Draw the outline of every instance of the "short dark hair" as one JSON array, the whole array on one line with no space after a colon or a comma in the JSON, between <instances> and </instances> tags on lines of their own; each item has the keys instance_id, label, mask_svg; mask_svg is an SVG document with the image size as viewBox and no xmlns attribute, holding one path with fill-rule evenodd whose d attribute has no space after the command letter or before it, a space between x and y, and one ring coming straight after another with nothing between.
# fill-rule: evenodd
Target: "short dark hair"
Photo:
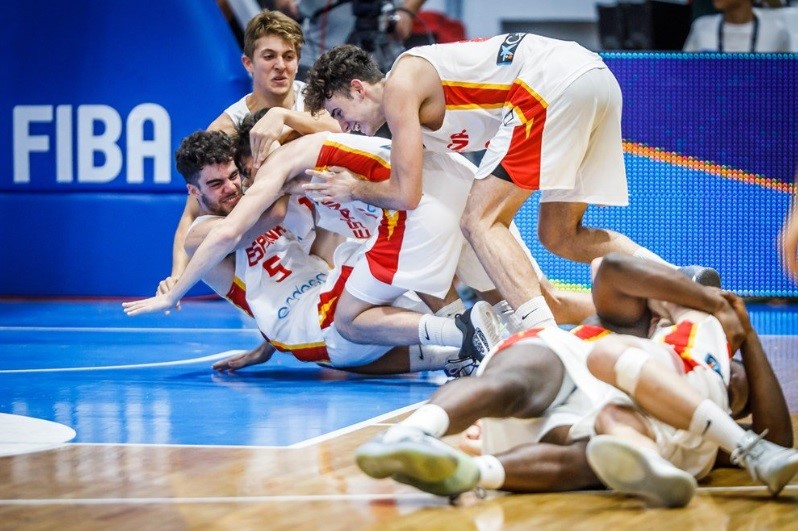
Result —
<instances>
[{"instance_id":1,"label":"short dark hair","mask_svg":"<svg viewBox=\"0 0 798 531\"><path fill-rule=\"evenodd\" d=\"M252 155L250 140L250 132L253 127L269 110L269 108L264 108L256 112L248 114L242 119L241 123L236 126L234 141L234 155L235 163L241 175L247 175L246 170L243 163L244 159Z\"/></svg>"},{"instance_id":2,"label":"short dark hair","mask_svg":"<svg viewBox=\"0 0 798 531\"><path fill-rule=\"evenodd\" d=\"M199 174L206 166L226 163L234 159L234 146L233 139L222 131L198 131L184 138L175 154L177 168L187 183L197 186Z\"/></svg>"},{"instance_id":3,"label":"short dark hair","mask_svg":"<svg viewBox=\"0 0 798 531\"><path fill-rule=\"evenodd\" d=\"M303 91L305 108L314 114L323 109L325 100L337 93L349 94L349 89L352 79L358 79L370 83L376 83L383 79L384 75L372 57L365 51L351 44L345 44L332 49L320 56L308 73L306 81L306 86Z\"/></svg>"}]
</instances>

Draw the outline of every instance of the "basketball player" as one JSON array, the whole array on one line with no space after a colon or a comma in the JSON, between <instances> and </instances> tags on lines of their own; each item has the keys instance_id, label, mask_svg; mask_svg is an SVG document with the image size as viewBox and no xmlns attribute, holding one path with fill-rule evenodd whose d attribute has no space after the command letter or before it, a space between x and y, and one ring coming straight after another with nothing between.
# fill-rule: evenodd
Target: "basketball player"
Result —
<instances>
[{"instance_id":1,"label":"basketball player","mask_svg":"<svg viewBox=\"0 0 798 531\"><path fill-rule=\"evenodd\" d=\"M792 429L785 399L739 298L694 283L665 266L614 253L603 260L594 280L594 297L601 326L582 326L570 334L555 327L527 330L502 342L482 363L478 378L446 384L413 415L356 450L359 468L374 478L390 477L436 494L453 495L478 487L523 492L576 489L596 486L599 479L615 490L642 496L659 505L684 506L695 493L695 477L702 477L717 462L718 448L776 495L798 471L798 453L786 448L792 445ZM477 420L482 419L483 455L473 459L436 438L464 430ZM731 420L729 410L735 418L751 414L755 432L747 431ZM729 353L741 345L742 363L730 363ZM640 339L653 326L652 340ZM676 319L667 323L655 317Z\"/></svg>"},{"instance_id":2,"label":"basketball player","mask_svg":"<svg viewBox=\"0 0 798 531\"><path fill-rule=\"evenodd\" d=\"M335 268L315 256L309 256L299 240L282 224L286 209L285 197L263 214L243 236L235 251L204 274L203 279L216 291L254 317L261 331L275 349L293 354L298 360L322 363L337 368L375 374L400 373L423 370L447 369L447 374L458 375L471 361L458 358L460 345L444 348L434 346L393 349L386 345L352 344L337 333L333 319L336 304L351 272L361 253L362 242L348 241L335 250ZM232 213L242 198L239 174L233 159L233 141L221 132L197 132L184 139L176 155L178 168L186 179L189 192L197 199L202 215L193 223L187 239L187 248L193 252L208 235ZM419 301L403 293L393 302L420 311L428 311ZM470 311L457 318L465 329ZM273 351L269 349L261 355L269 357Z\"/></svg>"},{"instance_id":3,"label":"basketball player","mask_svg":"<svg viewBox=\"0 0 798 531\"><path fill-rule=\"evenodd\" d=\"M553 316L521 248L507 229L520 207L535 190L542 190L538 230L542 245L562 257L585 263L615 250L662 262L660 258L622 235L609 230L584 227L582 220L588 204L627 205L628 197L621 141L621 93L616 80L598 55L574 44L520 32L486 39L412 48L398 58L386 79L364 51L345 45L325 53L308 73L305 104L313 112L327 110L344 131L357 130L371 136L386 122L393 135L392 178L384 182L339 181L333 173L326 182L305 185L328 201L348 196L389 209L413 209L422 198L422 164L424 149L449 153L488 150L482 158L460 225L501 295L508 301L525 328L553 324Z\"/></svg>"}]
</instances>

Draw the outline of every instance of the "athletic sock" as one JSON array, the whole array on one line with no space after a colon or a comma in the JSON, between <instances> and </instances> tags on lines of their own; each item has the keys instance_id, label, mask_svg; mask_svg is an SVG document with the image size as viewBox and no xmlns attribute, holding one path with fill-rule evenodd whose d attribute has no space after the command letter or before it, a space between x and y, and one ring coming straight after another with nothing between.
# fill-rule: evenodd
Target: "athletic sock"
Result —
<instances>
[{"instance_id":1,"label":"athletic sock","mask_svg":"<svg viewBox=\"0 0 798 531\"><path fill-rule=\"evenodd\" d=\"M462 299L459 298L437 311L434 315L441 317L453 317L458 314L463 314L466 310Z\"/></svg>"},{"instance_id":2,"label":"athletic sock","mask_svg":"<svg viewBox=\"0 0 798 531\"><path fill-rule=\"evenodd\" d=\"M418 333L420 344L425 345L434 344L455 347L462 347L463 335L456 325L454 319L445 317L440 317L426 314L421 317L419 322Z\"/></svg>"},{"instance_id":3,"label":"athletic sock","mask_svg":"<svg viewBox=\"0 0 798 531\"><path fill-rule=\"evenodd\" d=\"M411 345L409 348L409 372L415 372L437 370L441 370L447 368L447 360L458 359L459 347L432 345Z\"/></svg>"},{"instance_id":4,"label":"athletic sock","mask_svg":"<svg viewBox=\"0 0 798 531\"><path fill-rule=\"evenodd\" d=\"M716 404L708 399L704 399L695 410L689 426L688 431L701 436L718 445L729 453L735 449L738 443L745 435L745 430L740 426L724 411Z\"/></svg>"},{"instance_id":5,"label":"athletic sock","mask_svg":"<svg viewBox=\"0 0 798 531\"><path fill-rule=\"evenodd\" d=\"M557 326L552 313L546 302L544 297L540 295L522 304L515 312L515 314L520 322L521 328L525 330L536 327L549 326Z\"/></svg>"},{"instance_id":6,"label":"athletic sock","mask_svg":"<svg viewBox=\"0 0 798 531\"><path fill-rule=\"evenodd\" d=\"M639 247L633 254L635 257L666 265L674 269L678 269L679 266L670 263L651 251L643 247Z\"/></svg>"},{"instance_id":7,"label":"athletic sock","mask_svg":"<svg viewBox=\"0 0 798 531\"><path fill-rule=\"evenodd\" d=\"M428 403L423 405L404 420L399 423L399 426L417 428L434 437L439 438L445 434L449 427L450 422L448 413L441 407L435 404Z\"/></svg>"},{"instance_id":8,"label":"athletic sock","mask_svg":"<svg viewBox=\"0 0 798 531\"><path fill-rule=\"evenodd\" d=\"M483 455L473 458L480 472L480 478L478 484L482 488L494 490L501 488L505 480L505 470L499 459L492 455Z\"/></svg>"}]
</instances>

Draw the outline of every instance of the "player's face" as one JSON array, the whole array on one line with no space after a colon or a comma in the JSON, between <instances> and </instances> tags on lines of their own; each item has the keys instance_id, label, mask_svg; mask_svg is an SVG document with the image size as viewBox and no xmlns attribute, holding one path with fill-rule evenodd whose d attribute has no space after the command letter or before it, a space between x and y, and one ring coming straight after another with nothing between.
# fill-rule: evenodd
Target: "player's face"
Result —
<instances>
[{"instance_id":1,"label":"player's face","mask_svg":"<svg viewBox=\"0 0 798 531\"><path fill-rule=\"evenodd\" d=\"M325 101L325 108L334 119L336 119L344 132L359 132L372 137L385 121L380 104L359 91L350 88L349 94L336 93Z\"/></svg>"},{"instance_id":2,"label":"player's face","mask_svg":"<svg viewBox=\"0 0 798 531\"><path fill-rule=\"evenodd\" d=\"M191 192L197 199L204 210L213 215L225 216L230 213L243 195L239 172L232 160L228 162L206 166L200 173L197 187L190 187Z\"/></svg>"},{"instance_id":3,"label":"player's face","mask_svg":"<svg viewBox=\"0 0 798 531\"><path fill-rule=\"evenodd\" d=\"M298 54L293 44L275 35L267 35L256 40L256 44L252 59L245 56L243 60L245 68L249 71L253 79L253 86L259 89L278 96L283 96L291 90L298 69Z\"/></svg>"}]
</instances>

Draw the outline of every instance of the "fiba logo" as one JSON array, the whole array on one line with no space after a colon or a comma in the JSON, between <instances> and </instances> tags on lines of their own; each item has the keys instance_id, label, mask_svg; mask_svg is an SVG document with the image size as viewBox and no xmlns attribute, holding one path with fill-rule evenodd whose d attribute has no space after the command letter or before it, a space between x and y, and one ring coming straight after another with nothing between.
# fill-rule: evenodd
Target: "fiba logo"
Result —
<instances>
[{"instance_id":1,"label":"fiba logo","mask_svg":"<svg viewBox=\"0 0 798 531\"><path fill-rule=\"evenodd\" d=\"M13 108L13 183L21 185L30 185L33 161L54 163L56 183L82 183L103 184L112 182L124 172L127 184L142 184L145 180L147 160L151 161L152 180L156 184L168 184L171 180L171 119L166 109L155 103L144 103L136 106L124 117L113 107L106 105L80 105L75 108L71 105L18 105ZM123 139L125 150L119 144Z\"/></svg>"}]
</instances>

